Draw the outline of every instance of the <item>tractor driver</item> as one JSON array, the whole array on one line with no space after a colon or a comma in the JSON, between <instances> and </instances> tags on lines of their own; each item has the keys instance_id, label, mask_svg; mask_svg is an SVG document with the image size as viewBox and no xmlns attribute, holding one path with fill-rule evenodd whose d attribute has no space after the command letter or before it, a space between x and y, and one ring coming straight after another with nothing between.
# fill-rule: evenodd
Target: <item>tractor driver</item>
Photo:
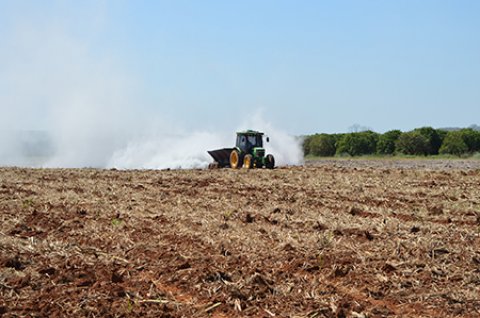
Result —
<instances>
[{"instance_id":1,"label":"tractor driver","mask_svg":"<svg viewBox=\"0 0 480 318\"><path fill-rule=\"evenodd\" d=\"M246 152L250 153L253 147L254 148L256 145L256 140L255 136L246 136L242 137L245 138L245 148Z\"/></svg>"}]
</instances>

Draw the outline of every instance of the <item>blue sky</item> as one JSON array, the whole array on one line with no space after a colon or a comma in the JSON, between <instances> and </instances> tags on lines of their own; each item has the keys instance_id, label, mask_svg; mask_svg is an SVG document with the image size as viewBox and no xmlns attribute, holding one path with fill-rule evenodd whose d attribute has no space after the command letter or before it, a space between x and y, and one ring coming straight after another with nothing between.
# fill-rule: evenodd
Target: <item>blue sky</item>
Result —
<instances>
[{"instance_id":1,"label":"blue sky","mask_svg":"<svg viewBox=\"0 0 480 318\"><path fill-rule=\"evenodd\" d=\"M80 83L101 77L94 86L103 87L102 83L122 81L118 86L106 84L104 91L117 95L119 90L129 96L118 96L118 100L129 100L126 106L143 118L158 118L190 129L201 130L229 129L246 117L261 112L264 119L292 134L305 134L317 132L346 132L354 123L381 132L392 129L407 130L422 126L444 127L480 124L480 1L474 1L243 1L4 1L0 1L0 38L8 39L1 45L0 62L0 82L5 87L0 92L0 105L4 114L22 108L22 115L12 117L11 121L22 120L24 127L48 126L50 106L67 76ZM12 78L13 74L23 74L31 83ZM59 59L67 72L55 71ZM89 100L106 99L96 91ZM75 90L72 83L67 89Z\"/></svg>"}]
</instances>

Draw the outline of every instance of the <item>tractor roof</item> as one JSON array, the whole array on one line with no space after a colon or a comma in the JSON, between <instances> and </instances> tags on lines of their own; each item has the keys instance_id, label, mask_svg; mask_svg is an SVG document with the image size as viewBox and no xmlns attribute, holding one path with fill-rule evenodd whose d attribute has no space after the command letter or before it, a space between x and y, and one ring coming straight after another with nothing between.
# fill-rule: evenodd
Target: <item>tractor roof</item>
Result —
<instances>
[{"instance_id":1,"label":"tractor roof","mask_svg":"<svg viewBox=\"0 0 480 318\"><path fill-rule=\"evenodd\" d=\"M245 130L247 131L237 132L237 135L261 135L261 136L265 134L262 132L251 130Z\"/></svg>"}]
</instances>

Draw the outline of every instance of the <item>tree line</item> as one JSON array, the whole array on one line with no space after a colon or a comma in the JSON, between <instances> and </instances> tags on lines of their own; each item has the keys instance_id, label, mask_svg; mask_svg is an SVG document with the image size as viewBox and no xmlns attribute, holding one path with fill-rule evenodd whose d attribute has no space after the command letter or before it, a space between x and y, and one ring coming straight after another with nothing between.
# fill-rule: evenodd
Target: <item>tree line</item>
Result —
<instances>
[{"instance_id":1,"label":"tree line","mask_svg":"<svg viewBox=\"0 0 480 318\"><path fill-rule=\"evenodd\" d=\"M388 131L382 134L374 132L370 130L365 131L339 134L317 134L304 136L303 143L303 148L305 155L320 156L324 157L335 156L340 156L381 155L419 155L426 156L431 155L446 154L460 156L464 156L480 152L480 131L473 128L468 128L451 130L443 129L435 129L431 127L424 127L405 132L394 130Z\"/></svg>"}]
</instances>

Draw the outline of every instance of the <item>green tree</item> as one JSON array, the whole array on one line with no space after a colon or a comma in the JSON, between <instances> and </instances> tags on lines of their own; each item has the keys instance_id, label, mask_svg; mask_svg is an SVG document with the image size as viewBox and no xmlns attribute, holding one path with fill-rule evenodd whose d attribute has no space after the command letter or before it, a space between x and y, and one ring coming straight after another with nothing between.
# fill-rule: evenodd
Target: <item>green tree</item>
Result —
<instances>
[{"instance_id":1,"label":"green tree","mask_svg":"<svg viewBox=\"0 0 480 318\"><path fill-rule=\"evenodd\" d=\"M397 140L395 146L397 152L409 155L425 155L429 154L430 146L428 139L418 131L415 130L410 132L402 133Z\"/></svg>"},{"instance_id":2,"label":"green tree","mask_svg":"<svg viewBox=\"0 0 480 318\"><path fill-rule=\"evenodd\" d=\"M443 141L448 133L448 130L441 129L437 129L437 133L440 139L442 145Z\"/></svg>"},{"instance_id":3,"label":"green tree","mask_svg":"<svg viewBox=\"0 0 480 318\"><path fill-rule=\"evenodd\" d=\"M352 156L355 156L367 154L372 154L376 152L376 147L378 139L378 134L369 130L364 132L358 132L346 134L337 142L337 148L336 153L341 155L342 154L348 154Z\"/></svg>"},{"instance_id":4,"label":"green tree","mask_svg":"<svg viewBox=\"0 0 480 318\"><path fill-rule=\"evenodd\" d=\"M426 138L427 140L428 145L427 154L434 155L439 153L439 148L441 147L442 141L438 131L431 127L423 127L413 130L417 132Z\"/></svg>"},{"instance_id":5,"label":"green tree","mask_svg":"<svg viewBox=\"0 0 480 318\"><path fill-rule=\"evenodd\" d=\"M337 133L339 134L334 134L330 135L334 138L336 144L336 148L338 146L338 142L344 137L345 133Z\"/></svg>"},{"instance_id":6,"label":"green tree","mask_svg":"<svg viewBox=\"0 0 480 318\"><path fill-rule=\"evenodd\" d=\"M311 139L310 144L310 154L317 156L323 156L325 157L330 156L334 156L336 152L336 141L334 136L327 134L317 134Z\"/></svg>"},{"instance_id":7,"label":"green tree","mask_svg":"<svg viewBox=\"0 0 480 318\"><path fill-rule=\"evenodd\" d=\"M480 151L480 132L470 128L466 128L459 131L462 137L462 138L466 145L468 149L467 151L471 153L477 152Z\"/></svg>"},{"instance_id":8,"label":"green tree","mask_svg":"<svg viewBox=\"0 0 480 318\"><path fill-rule=\"evenodd\" d=\"M380 154L386 154L390 155L395 153L396 149L395 148L395 144L398 139L402 133L400 130L391 130L379 136L379 137L377 145L377 153Z\"/></svg>"},{"instance_id":9,"label":"green tree","mask_svg":"<svg viewBox=\"0 0 480 318\"><path fill-rule=\"evenodd\" d=\"M302 144L303 148L304 156L309 155L311 153L310 144L314 136L313 135L303 136L303 142Z\"/></svg>"},{"instance_id":10,"label":"green tree","mask_svg":"<svg viewBox=\"0 0 480 318\"><path fill-rule=\"evenodd\" d=\"M439 151L442 154L451 154L460 156L468 151L468 148L463 138L463 135L461 131L451 131L449 132L448 132Z\"/></svg>"}]
</instances>

